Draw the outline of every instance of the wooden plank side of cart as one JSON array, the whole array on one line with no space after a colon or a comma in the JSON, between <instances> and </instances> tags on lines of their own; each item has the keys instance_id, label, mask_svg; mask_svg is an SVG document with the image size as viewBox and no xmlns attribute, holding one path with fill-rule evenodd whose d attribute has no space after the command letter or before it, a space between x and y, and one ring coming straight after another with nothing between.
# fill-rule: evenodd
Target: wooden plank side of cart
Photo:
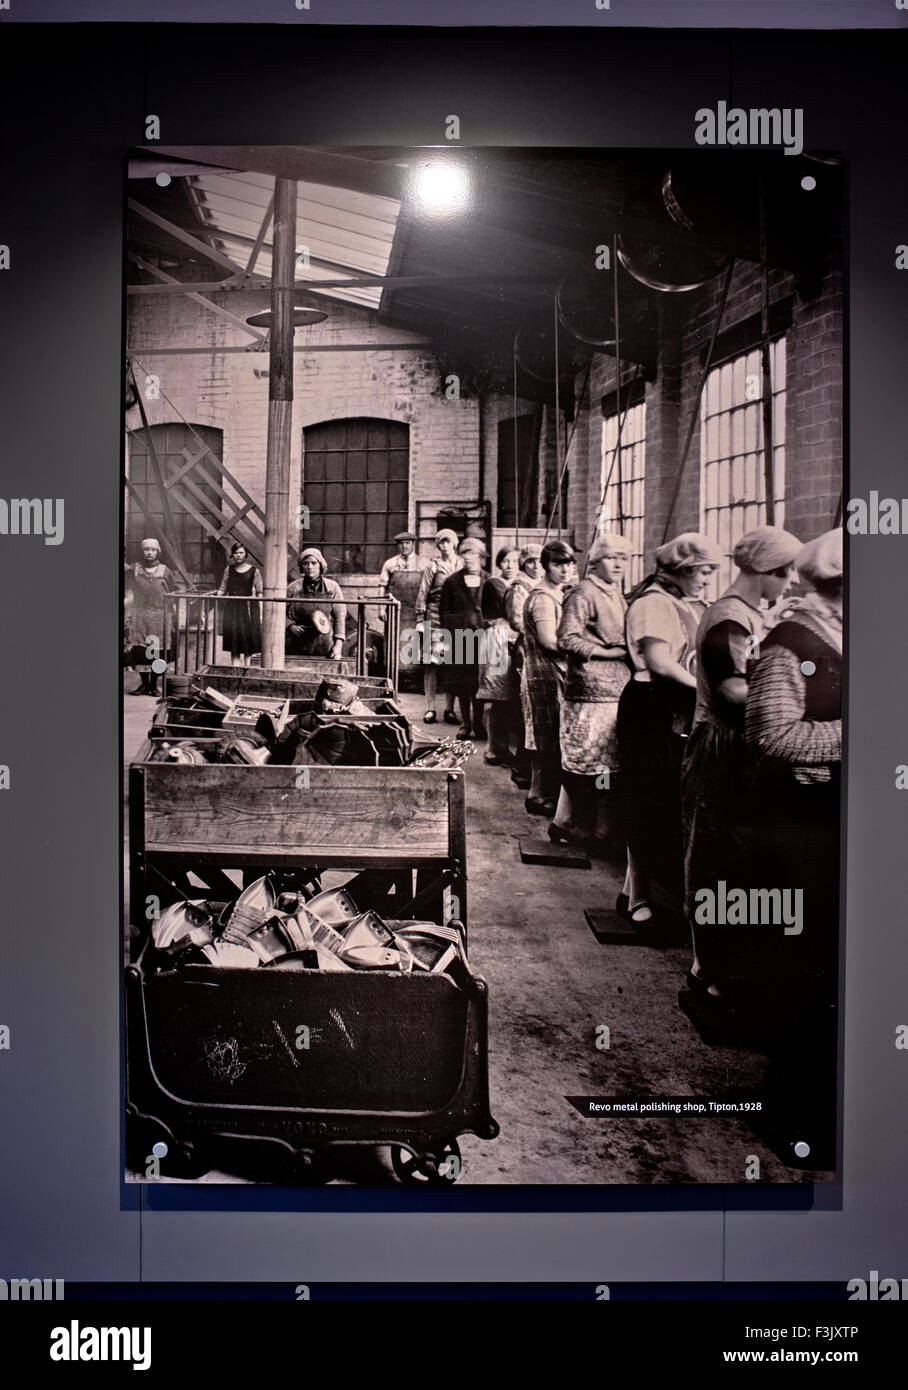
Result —
<instances>
[{"instance_id":1,"label":"wooden plank side of cart","mask_svg":"<svg viewBox=\"0 0 908 1390\"><path fill-rule=\"evenodd\" d=\"M463 776L440 769L336 767L248 767L221 765L187 767L162 763L144 763L131 768L130 799L134 830L145 855L163 859L173 856L211 863L292 865L303 859L326 867L463 866Z\"/></svg>"},{"instance_id":2,"label":"wooden plank side of cart","mask_svg":"<svg viewBox=\"0 0 908 1390\"><path fill-rule=\"evenodd\" d=\"M322 680L341 677L355 683L363 699L393 694L392 682L386 677L356 675L351 672L338 673L337 668L349 663L327 661L322 669L315 662L285 670L212 666L202 667L194 677L195 684L203 689L207 686L231 696L242 693L295 698L313 698Z\"/></svg>"}]
</instances>

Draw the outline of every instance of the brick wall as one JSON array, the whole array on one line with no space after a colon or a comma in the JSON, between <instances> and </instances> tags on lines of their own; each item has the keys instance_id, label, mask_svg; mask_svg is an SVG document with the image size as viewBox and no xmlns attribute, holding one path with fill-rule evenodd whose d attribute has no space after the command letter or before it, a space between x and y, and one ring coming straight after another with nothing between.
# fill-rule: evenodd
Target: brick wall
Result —
<instances>
[{"instance_id":1,"label":"brick wall","mask_svg":"<svg viewBox=\"0 0 908 1390\"><path fill-rule=\"evenodd\" d=\"M440 364L414 334L381 325L373 312L334 300L326 322L296 331L296 344L376 343L367 351L296 352L290 486L291 508L301 496L305 475L303 432L306 426L343 418L365 416L394 420L409 425L410 467L410 524L415 523L417 499L439 499L447 502L474 501L478 494L479 446L479 401L447 398L444 391ZM151 425L181 419L223 430L223 464L261 505L264 499L268 403L267 352L222 353L218 348L252 343L240 330L182 295L130 297L127 341L137 361L140 388L145 382L138 364L160 378L161 399L145 401ZM261 309L266 301L261 291L210 296L240 318ZM205 347L204 353L155 356L143 349L178 346ZM140 425L137 409L127 416L128 429ZM393 349L378 344L401 344Z\"/></svg>"},{"instance_id":2,"label":"brick wall","mask_svg":"<svg viewBox=\"0 0 908 1390\"><path fill-rule=\"evenodd\" d=\"M792 321L786 333L786 441L785 526L807 541L833 525L842 487L843 453L843 281L841 265L830 258L826 264L820 294L810 301L799 298L794 275L774 271L770 278L770 305L792 297ZM678 467L691 414L695 409L701 370L701 354L711 339L724 279L722 275L698 292L665 296L660 304L661 330L655 379L646 383L646 560L661 542L667 523L670 535L700 528L700 422L695 427L684 473L678 487ZM585 548L593 531L601 486L602 397L615 390L615 359L597 353L593 358L588 401L581 410L568 457L570 487L568 516L578 545ZM735 266L722 323L723 333L760 312L761 292L759 267L742 261ZM633 369L623 363L622 391L630 384ZM579 402L583 377L578 374L574 396ZM668 520L676 485L679 493Z\"/></svg>"},{"instance_id":3,"label":"brick wall","mask_svg":"<svg viewBox=\"0 0 908 1390\"><path fill-rule=\"evenodd\" d=\"M410 443L410 522L414 525L418 499L464 504L478 499L481 449L486 491L496 520L498 422L513 415L513 401L508 393L477 399L449 399L444 392L441 364L414 334L378 324L373 312L333 301L326 322L297 332L297 345L375 343L366 351L296 353L290 501L300 498L304 481L303 432L305 426L348 417L371 416L407 423ZM162 400L145 402L151 424L184 418L223 430L224 464L261 504L264 494L268 394L267 355L256 351L226 354L218 348L248 342L240 330L182 296L131 296L127 340L141 366L160 377ZM832 525L841 490L843 430L842 270L830 260L817 299L800 300L793 275L772 273L770 303L793 298L792 321L787 333L786 450L786 525L806 541ZM646 559L661 540L669 515L685 433L696 403L702 351L710 340L721 295L721 275L700 291L660 299L661 331L655 379L646 383ZM602 397L615 389L615 360L595 353L586 385L584 372L574 382L576 425L563 430L569 486L563 531L582 549L589 545L601 492ZM725 332L760 311L760 278L758 266L744 261L735 267L722 326ZM699 428L697 424L669 527L670 533L699 528ZM546 526L545 499L554 495L555 445L553 411L544 411L540 444L538 525ZM241 318L264 305L262 291L213 297ZM205 347L206 352L175 356L143 356L143 349L165 346ZM632 382L633 364L622 363L622 391ZM137 410L126 419L130 429L139 425ZM518 414L534 408L521 399Z\"/></svg>"}]
</instances>

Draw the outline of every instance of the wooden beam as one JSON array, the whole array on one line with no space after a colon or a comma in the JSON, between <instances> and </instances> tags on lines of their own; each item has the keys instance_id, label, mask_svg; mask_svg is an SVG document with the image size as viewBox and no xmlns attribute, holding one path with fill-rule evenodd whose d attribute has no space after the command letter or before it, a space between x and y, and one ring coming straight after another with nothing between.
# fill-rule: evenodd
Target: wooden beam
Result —
<instances>
[{"instance_id":1,"label":"wooden beam","mask_svg":"<svg viewBox=\"0 0 908 1390\"><path fill-rule=\"evenodd\" d=\"M345 278L317 279L295 279L294 289L315 291L344 288L384 287L394 289L434 288L453 289L476 287L494 290L511 285L535 288L539 294L550 294L555 280L540 282L537 276L453 276L427 275L399 276L356 275ZM133 295L167 295L192 291L229 292L251 289L268 288L271 284L266 278L252 276L241 284L233 277L222 281L180 282L153 285L133 284L127 285L127 293Z\"/></svg>"},{"instance_id":2,"label":"wooden beam","mask_svg":"<svg viewBox=\"0 0 908 1390\"><path fill-rule=\"evenodd\" d=\"M241 233L220 228L212 223L204 230L216 238L234 241L243 246L255 247L256 239ZM361 268L339 261L330 260L310 254L309 259L310 263L338 271L349 271L351 275L363 273ZM261 249L273 252L273 243L264 242Z\"/></svg>"},{"instance_id":3,"label":"wooden beam","mask_svg":"<svg viewBox=\"0 0 908 1390\"><path fill-rule=\"evenodd\" d=\"M250 277L253 273L269 226L272 219L274 204L274 195L272 194L251 251L246 268L246 277Z\"/></svg>"},{"instance_id":4,"label":"wooden beam","mask_svg":"<svg viewBox=\"0 0 908 1390\"><path fill-rule=\"evenodd\" d=\"M223 461L206 445L200 439L201 449L199 454L192 459L192 465L200 467L203 478L221 491L226 500L231 501L216 479L212 480L207 473L201 470L200 466L205 457L210 457L217 469L219 478L226 477L231 486L244 502L248 502L254 509L260 520L264 523L265 517L264 512L245 489L224 467ZM189 462L188 450L184 449L180 451ZM189 471L187 467L180 470L180 476Z\"/></svg>"},{"instance_id":5,"label":"wooden beam","mask_svg":"<svg viewBox=\"0 0 908 1390\"><path fill-rule=\"evenodd\" d=\"M216 304L205 296L197 293L184 291L188 297L201 305L216 316L221 317L257 341L263 343L267 340L267 335L261 332L227 310ZM129 253L129 259L146 271L158 277L163 281L172 285L180 285L176 279L141 258L134 253Z\"/></svg>"},{"instance_id":6,"label":"wooden beam","mask_svg":"<svg viewBox=\"0 0 908 1390\"><path fill-rule=\"evenodd\" d=\"M295 180L277 177L274 191L274 239L271 296L272 325L269 360L269 393L265 500L264 598L284 598L286 594L286 559L289 523L289 478L294 365L293 361L294 335L293 314L297 209ZM282 605L265 602L263 615L262 662L264 667L283 668L285 652L285 611Z\"/></svg>"},{"instance_id":7,"label":"wooden beam","mask_svg":"<svg viewBox=\"0 0 908 1390\"><path fill-rule=\"evenodd\" d=\"M242 273L241 268L231 261L221 252L199 240L188 232L132 199L128 199L127 204L130 210L208 258L230 270L234 275Z\"/></svg>"},{"instance_id":8,"label":"wooden beam","mask_svg":"<svg viewBox=\"0 0 908 1390\"><path fill-rule=\"evenodd\" d=\"M252 503L245 503L242 507L235 511L231 517L221 526L217 533L216 538L220 541L226 535L240 522L246 519L246 515L251 510Z\"/></svg>"},{"instance_id":9,"label":"wooden beam","mask_svg":"<svg viewBox=\"0 0 908 1390\"><path fill-rule=\"evenodd\" d=\"M172 147L155 145L137 147L159 158L164 155L199 164L208 163L210 170L265 174L347 189L400 201L407 169L401 166L412 150L401 150L399 163L394 150L389 160L377 160L329 148L283 146L230 146Z\"/></svg>"},{"instance_id":10,"label":"wooden beam","mask_svg":"<svg viewBox=\"0 0 908 1390\"><path fill-rule=\"evenodd\" d=\"M191 282L175 281L169 284L129 284L127 288L127 295L146 295L159 296L196 291L207 291L212 292L240 288L228 280L222 281L199 281Z\"/></svg>"},{"instance_id":11,"label":"wooden beam","mask_svg":"<svg viewBox=\"0 0 908 1390\"><path fill-rule=\"evenodd\" d=\"M430 339L420 339L409 342L368 343L346 344L295 344L293 351L307 355L324 352L387 351L422 351L433 348ZM257 350L251 345L243 345L168 347L142 347L137 349L130 347L126 350L137 357L176 355L243 353L249 355Z\"/></svg>"}]
</instances>

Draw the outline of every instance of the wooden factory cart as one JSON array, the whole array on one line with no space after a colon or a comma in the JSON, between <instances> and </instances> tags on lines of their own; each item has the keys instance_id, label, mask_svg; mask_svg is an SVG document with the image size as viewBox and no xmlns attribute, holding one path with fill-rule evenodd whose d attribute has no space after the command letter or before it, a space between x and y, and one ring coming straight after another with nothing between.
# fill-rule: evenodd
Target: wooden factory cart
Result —
<instances>
[{"instance_id":1,"label":"wooden factory cart","mask_svg":"<svg viewBox=\"0 0 908 1390\"><path fill-rule=\"evenodd\" d=\"M226 870L241 869L247 882L267 873L284 875L284 886L318 886L322 875L337 870L353 875L345 885L358 904L391 919L444 920L445 889L454 895L454 914L467 924L463 773L444 769L308 767L308 786L300 786L299 767L190 766L145 762L130 768L131 920L140 935L139 951L126 970L127 1155L141 1174L156 1143L167 1145L162 1172L200 1176L232 1140L270 1151L282 1180L311 1182L330 1178L337 1149L354 1145L389 1146L395 1171L407 1183L450 1183L460 1174L458 1135L497 1136L488 1096L487 985L466 971L459 986L445 975L368 971L332 973L194 967L162 970L149 937L149 903L222 896Z\"/></svg>"}]
</instances>

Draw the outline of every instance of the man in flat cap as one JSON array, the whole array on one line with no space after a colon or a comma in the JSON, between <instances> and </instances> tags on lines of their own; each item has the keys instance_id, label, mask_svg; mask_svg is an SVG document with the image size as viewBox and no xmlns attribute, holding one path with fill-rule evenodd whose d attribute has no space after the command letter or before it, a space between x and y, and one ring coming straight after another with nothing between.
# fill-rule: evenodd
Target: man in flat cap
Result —
<instances>
[{"instance_id":1,"label":"man in flat cap","mask_svg":"<svg viewBox=\"0 0 908 1390\"><path fill-rule=\"evenodd\" d=\"M400 604L400 665L402 669L412 668L413 664L409 652L409 645L404 639L404 634L414 628L416 623L415 605L425 564L416 552L416 534L409 530L398 532L394 539L397 545L397 553L387 559L381 570L379 582L382 594L396 598Z\"/></svg>"},{"instance_id":2,"label":"man in flat cap","mask_svg":"<svg viewBox=\"0 0 908 1390\"><path fill-rule=\"evenodd\" d=\"M425 567L425 563L416 552L416 534L409 530L405 530L396 534L394 538L398 551L386 560L382 567L379 582L382 593L401 598L395 591L394 577L398 575L421 574Z\"/></svg>"}]
</instances>

